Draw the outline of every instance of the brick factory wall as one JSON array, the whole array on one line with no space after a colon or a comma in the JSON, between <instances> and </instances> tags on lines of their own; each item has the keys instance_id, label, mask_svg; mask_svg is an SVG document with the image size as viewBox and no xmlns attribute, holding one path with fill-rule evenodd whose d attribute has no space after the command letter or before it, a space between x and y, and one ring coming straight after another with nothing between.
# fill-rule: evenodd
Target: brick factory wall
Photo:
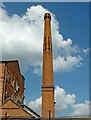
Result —
<instances>
[{"instance_id":1,"label":"brick factory wall","mask_svg":"<svg viewBox=\"0 0 91 120\"><path fill-rule=\"evenodd\" d=\"M24 102L24 78L21 73L20 70L18 63L18 61L4 61L6 62L1 62L0 65L0 104L4 103L6 99L11 98L16 102L19 100L21 103L22 105ZM8 76L8 80L6 80L6 72L7 70L9 74ZM11 84L11 79L13 76L13 84ZM16 81L17 83L17 90L16 87Z\"/></svg>"}]
</instances>

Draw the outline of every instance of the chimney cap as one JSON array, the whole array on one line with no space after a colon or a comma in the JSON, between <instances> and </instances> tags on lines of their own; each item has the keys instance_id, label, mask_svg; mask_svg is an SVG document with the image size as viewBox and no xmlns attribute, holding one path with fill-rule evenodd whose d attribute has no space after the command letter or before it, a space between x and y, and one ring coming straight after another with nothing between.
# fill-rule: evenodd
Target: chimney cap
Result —
<instances>
[{"instance_id":1,"label":"chimney cap","mask_svg":"<svg viewBox=\"0 0 91 120\"><path fill-rule=\"evenodd\" d=\"M51 16L50 13L45 13L44 17L44 21L47 17L48 18L51 20Z\"/></svg>"}]
</instances>

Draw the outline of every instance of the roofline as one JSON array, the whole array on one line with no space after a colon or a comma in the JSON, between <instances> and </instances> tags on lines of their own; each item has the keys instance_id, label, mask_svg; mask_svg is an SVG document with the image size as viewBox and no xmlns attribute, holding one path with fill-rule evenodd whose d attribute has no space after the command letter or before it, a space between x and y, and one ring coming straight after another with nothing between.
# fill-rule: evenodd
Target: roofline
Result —
<instances>
[{"instance_id":1,"label":"roofline","mask_svg":"<svg viewBox=\"0 0 91 120\"><path fill-rule=\"evenodd\" d=\"M22 105L17 104L15 101L10 98L9 98L0 106L2 106L10 100L11 101L16 105L19 107L21 108L19 109L21 109L27 113L29 115L33 116L33 118L36 118L24 109L20 106Z\"/></svg>"},{"instance_id":2,"label":"roofline","mask_svg":"<svg viewBox=\"0 0 91 120\"><path fill-rule=\"evenodd\" d=\"M6 102L8 102L9 100L13 101L10 97L6 100L5 101L5 102L0 105L1 108Z\"/></svg>"},{"instance_id":3,"label":"roofline","mask_svg":"<svg viewBox=\"0 0 91 120\"><path fill-rule=\"evenodd\" d=\"M29 107L27 105L23 104L19 106L22 106L24 109L24 107L36 116L40 118L40 115Z\"/></svg>"},{"instance_id":4,"label":"roofline","mask_svg":"<svg viewBox=\"0 0 91 120\"><path fill-rule=\"evenodd\" d=\"M6 60L2 60L1 62L0 60L0 63L4 63L13 62L18 62L18 60L8 60L10 61Z\"/></svg>"},{"instance_id":5,"label":"roofline","mask_svg":"<svg viewBox=\"0 0 91 120\"><path fill-rule=\"evenodd\" d=\"M1 61L0 62L0 63L4 63L7 64L9 62L17 62L18 64L19 66L19 64L18 60L3 60ZM21 74L23 78L25 81L25 77ZM21 73L21 71L19 72ZM19 68L20 70L20 67Z\"/></svg>"}]
</instances>

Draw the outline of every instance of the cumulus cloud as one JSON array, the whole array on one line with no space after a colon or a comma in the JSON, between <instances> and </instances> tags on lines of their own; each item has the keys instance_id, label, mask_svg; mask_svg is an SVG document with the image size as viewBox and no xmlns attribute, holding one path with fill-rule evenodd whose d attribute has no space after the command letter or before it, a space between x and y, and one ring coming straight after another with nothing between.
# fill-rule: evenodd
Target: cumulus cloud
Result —
<instances>
[{"instance_id":1,"label":"cumulus cloud","mask_svg":"<svg viewBox=\"0 0 91 120\"><path fill-rule=\"evenodd\" d=\"M91 102L87 101L83 102L85 103L76 104L75 101L76 103L76 98L75 94L68 94L64 89L59 87L60 86L56 86L55 93L55 99L56 103L55 108L55 112L56 116L62 116L62 114L68 116L82 116L89 115L89 105L91 108ZM35 111L39 113L40 115L41 113L42 101L42 97L38 98L36 100L28 102L30 103L27 105ZM68 109L70 109L70 115L68 112L66 115L65 111Z\"/></svg>"},{"instance_id":2,"label":"cumulus cloud","mask_svg":"<svg viewBox=\"0 0 91 120\"><path fill-rule=\"evenodd\" d=\"M65 90L64 89L59 87L60 86L56 86L55 93L56 104L55 108L56 116L58 114L62 114L60 113L67 109L68 105L73 105L75 102L75 95L74 94L70 95L72 94L67 94ZM31 108L40 114L41 114L41 109L42 101L42 97L39 98L34 101L30 101L28 105L29 105L30 109Z\"/></svg>"},{"instance_id":3,"label":"cumulus cloud","mask_svg":"<svg viewBox=\"0 0 91 120\"><path fill-rule=\"evenodd\" d=\"M56 85L55 93L56 103L55 108L56 112L55 110L56 114L60 114L61 116L61 112L62 112L67 109L68 105L73 105L75 102L75 96L76 98L75 94L70 95L72 94L67 94L65 90L64 89L57 86Z\"/></svg>"},{"instance_id":4,"label":"cumulus cloud","mask_svg":"<svg viewBox=\"0 0 91 120\"><path fill-rule=\"evenodd\" d=\"M70 114L73 116L78 116L89 115L89 105L91 105L91 103L89 101L85 101L85 103L76 104L72 105L72 108L75 110Z\"/></svg>"},{"instance_id":5,"label":"cumulus cloud","mask_svg":"<svg viewBox=\"0 0 91 120\"><path fill-rule=\"evenodd\" d=\"M54 60L54 71L66 71L64 70L68 71L73 69L73 65L74 67L78 67L83 63L79 62L83 60L84 59L80 56L71 56L63 57L59 56L55 59Z\"/></svg>"},{"instance_id":6,"label":"cumulus cloud","mask_svg":"<svg viewBox=\"0 0 91 120\"><path fill-rule=\"evenodd\" d=\"M28 105L28 106L38 113L41 114L41 109L42 105L41 107L42 103L42 97L39 98L34 101L30 101Z\"/></svg>"},{"instance_id":7,"label":"cumulus cloud","mask_svg":"<svg viewBox=\"0 0 91 120\"><path fill-rule=\"evenodd\" d=\"M18 59L20 64L21 69L24 70L26 69L28 65L33 66L34 68L34 73L40 73L41 69L43 49L43 43L44 19L43 17L46 12L50 12L51 11L49 11L40 5L36 5L38 6L33 6L29 8L27 8L27 12L24 15L20 16L16 14L14 14L11 16L9 16L6 10L2 8L0 8L0 43L2 40L2 59L7 60ZM55 72L62 71L67 71L71 70L75 67L77 67L81 65L83 58L80 53L80 49L77 45L73 45L72 42L73 41L69 38L66 40L65 41L63 37L59 32L59 24L57 20L56 21L56 16L52 13L51 13L52 19L52 30L53 46L53 50L54 66L54 70ZM59 66L58 64L59 62Z\"/></svg>"},{"instance_id":8,"label":"cumulus cloud","mask_svg":"<svg viewBox=\"0 0 91 120\"><path fill-rule=\"evenodd\" d=\"M2 1L0 1L0 8L5 8L5 7Z\"/></svg>"}]
</instances>

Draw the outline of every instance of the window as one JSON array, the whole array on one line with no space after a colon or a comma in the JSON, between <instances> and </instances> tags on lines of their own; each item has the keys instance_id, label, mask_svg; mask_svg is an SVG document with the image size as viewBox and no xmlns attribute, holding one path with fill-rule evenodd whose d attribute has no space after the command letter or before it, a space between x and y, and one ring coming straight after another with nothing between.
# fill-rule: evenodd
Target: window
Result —
<instances>
[{"instance_id":1,"label":"window","mask_svg":"<svg viewBox=\"0 0 91 120\"><path fill-rule=\"evenodd\" d=\"M12 75L11 77L11 83L12 87L14 83L14 79Z\"/></svg>"},{"instance_id":2,"label":"window","mask_svg":"<svg viewBox=\"0 0 91 120\"><path fill-rule=\"evenodd\" d=\"M7 69L6 74L6 79L8 82L9 77L9 73Z\"/></svg>"},{"instance_id":3,"label":"window","mask_svg":"<svg viewBox=\"0 0 91 120\"><path fill-rule=\"evenodd\" d=\"M18 84L16 80L15 86L15 90L18 90Z\"/></svg>"},{"instance_id":4,"label":"window","mask_svg":"<svg viewBox=\"0 0 91 120\"><path fill-rule=\"evenodd\" d=\"M7 98L7 90L5 93L4 100L8 99Z\"/></svg>"},{"instance_id":5,"label":"window","mask_svg":"<svg viewBox=\"0 0 91 120\"><path fill-rule=\"evenodd\" d=\"M50 51L50 38L48 36L48 48Z\"/></svg>"},{"instance_id":6,"label":"window","mask_svg":"<svg viewBox=\"0 0 91 120\"><path fill-rule=\"evenodd\" d=\"M47 46L46 41L47 43L47 37L45 37L45 44L44 42L45 48L45 52L47 48Z\"/></svg>"}]
</instances>

